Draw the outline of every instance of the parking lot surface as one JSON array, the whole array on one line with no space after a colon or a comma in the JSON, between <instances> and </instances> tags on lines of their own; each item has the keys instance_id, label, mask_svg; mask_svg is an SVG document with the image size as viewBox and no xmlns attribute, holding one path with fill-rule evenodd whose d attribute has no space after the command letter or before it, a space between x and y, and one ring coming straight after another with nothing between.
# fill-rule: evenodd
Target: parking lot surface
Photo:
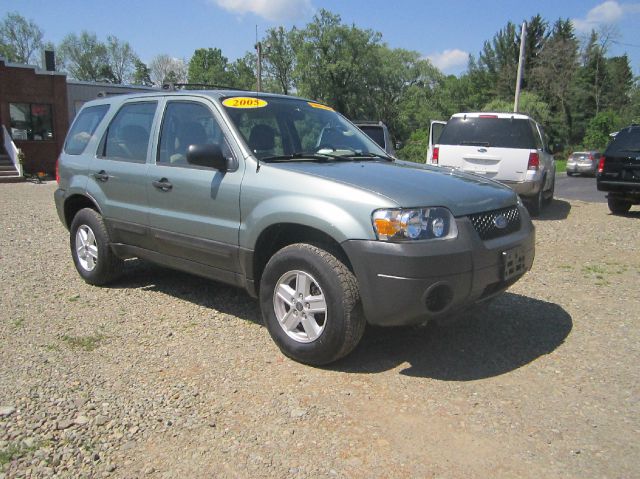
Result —
<instances>
[{"instance_id":1,"label":"parking lot surface","mask_svg":"<svg viewBox=\"0 0 640 479\"><path fill-rule=\"evenodd\" d=\"M537 256L532 270L505 294L452 325L387 330L370 328L353 354L328 368L313 368L293 362L280 353L261 324L257 302L240 290L133 260L127 263L127 275L108 288L87 286L75 272L69 251L68 234L56 216L52 196L56 183L0 185L0 283L0 477L67 477L368 478L411 477L472 478L503 477L632 478L640 472L640 294L640 214L635 207L627 217L610 216L606 204L556 200L537 220Z\"/></svg>"}]
</instances>

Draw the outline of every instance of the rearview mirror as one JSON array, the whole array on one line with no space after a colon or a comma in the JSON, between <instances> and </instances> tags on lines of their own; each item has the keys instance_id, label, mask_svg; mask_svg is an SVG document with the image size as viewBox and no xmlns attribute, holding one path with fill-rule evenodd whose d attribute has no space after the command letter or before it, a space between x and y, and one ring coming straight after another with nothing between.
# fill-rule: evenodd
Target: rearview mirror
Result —
<instances>
[{"instance_id":1,"label":"rearview mirror","mask_svg":"<svg viewBox=\"0 0 640 479\"><path fill-rule=\"evenodd\" d=\"M188 146L187 155L187 162L193 165L212 168L222 171L227 171L228 167L228 161L224 156L220 147L218 144L193 144Z\"/></svg>"}]
</instances>

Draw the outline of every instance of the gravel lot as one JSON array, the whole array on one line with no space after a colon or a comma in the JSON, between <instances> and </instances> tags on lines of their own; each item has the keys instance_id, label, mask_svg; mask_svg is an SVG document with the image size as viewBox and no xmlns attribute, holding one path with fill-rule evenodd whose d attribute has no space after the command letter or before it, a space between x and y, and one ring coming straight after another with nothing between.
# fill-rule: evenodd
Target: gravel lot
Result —
<instances>
[{"instance_id":1,"label":"gravel lot","mask_svg":"<svg viewBox=\"0 0 640 479\"><path fill-rule=\"evenodd\" d=\"M557 200L537 223L537 257L532 272L489 306L452 325L390 330L369 329L355 353L326 370L302 366L282 356L261 324L256 302L240 290L131 260L125 278L107 289L87 286L75 272L68 249L68 235L54 212L54 182L44 185L0 184L0 283L0 477L188 477L361 478L416 477L461 478L514 477L631 478L640 476L640 331L640 214L612 217L604 204Z\"/></svg>"}]
</instances>

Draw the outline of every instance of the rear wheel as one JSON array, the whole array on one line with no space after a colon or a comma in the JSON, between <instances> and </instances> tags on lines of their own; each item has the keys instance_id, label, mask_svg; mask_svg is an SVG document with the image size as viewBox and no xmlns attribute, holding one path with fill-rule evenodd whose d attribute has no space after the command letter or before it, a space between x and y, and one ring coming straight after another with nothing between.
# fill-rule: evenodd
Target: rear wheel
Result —
<instances>
[{"instance_id":1,"label":"rear wheel","mask_svg":"<svg viewBox=\"0 0 640 479\"><path fill-rule=\"evenodd\" d=\"M628 213L632 205L632 203L628 201L623 200L616 198L608 198L608 206L610 210L613 214L623 214Z\"/></svg>"},{"instance_id":2,"label":"rear wheel","mask_svg":"<svg viewBox=\"0 0 640 479\"><path fill-rule=\"evenodd\" d=\"M537 194L533 197L529 199L527 204L530 214L535 217L540 215L543 207L544 201L544 193L543 189L544 185L544 179L541 186Z\"/></svg>"},{"instance_id":3,"label":"rear wheel","mask_svg":"<svg viewBox=\"0 0 640 479\"><path fill-rule=\"evenodd\" d=\"M550 188L549 189L544 195L544 202L545 204L549 204L553 201L555 189L555 175L552 179Z\"/></svg>"},{"instance_id":4,"label":"rear wheel","mask_svg":"<svg viewBox=\"0 0 640 479\"><path fill-rule=\"evenodd\" d=\"M123 261L114 254L110 247L110 242L107 230L101 215L92 209L84 208L75 215L70 228L70 242L71 252L75 266L79 274L87 283L95 285L103 285L117 278L122 273Z\"/></svg>"},{"instance_id":5,"label":"rear wheel","mask_svg":"<svg viewBox=\"0 0 640 479\"><path fill-rule=\"evenodd\" d=\"M331 253L316 246L301 243L288 246L275 253L266 266L260 284L260 301L263 319L272 338L284 354L300 362L315 365L323 365L334 361L346 355L356 347L364 331L365 319L355 311L358 300L358 291L356 279L349 269Z\"/></svg>"}]
</instances>

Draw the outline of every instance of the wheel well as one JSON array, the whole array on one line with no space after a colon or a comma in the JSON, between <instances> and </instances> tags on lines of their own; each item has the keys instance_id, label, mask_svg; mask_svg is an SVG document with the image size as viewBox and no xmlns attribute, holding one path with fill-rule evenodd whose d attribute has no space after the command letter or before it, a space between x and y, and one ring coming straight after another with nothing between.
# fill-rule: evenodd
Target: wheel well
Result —
<instances>
[{"instance_id":1,"label":"wheel well","mask_svg":"<svg viewBox=\"0 0 640 479\"><path fill-rule=\"evenodd\" d=\"M64 206L64 211L65 221L67 228L69 228L75 216L81 209L85 208L89 208L99 212L99 210L93 201L87 197L82 195L73 195L66 200Z\"/></svg>"},{"instance_id":2,"label":"wheel well","mask_svg":"<svg viewBox=\"0 0 640 479\"><path fill-rule=\"evenodd\" d=\"M314 228L297 224L292 224L284 223L270 226L262 232L256 243L253 260L253 275L256 284L259 284L260 279L267 263L274 254L281 249L289 245L297 243L305 243L317 246L329 252L335 256L341 261L353 272L352 266L346 254L341 246L337 241L327 234Z\"/></svg>"}]
</instances>

